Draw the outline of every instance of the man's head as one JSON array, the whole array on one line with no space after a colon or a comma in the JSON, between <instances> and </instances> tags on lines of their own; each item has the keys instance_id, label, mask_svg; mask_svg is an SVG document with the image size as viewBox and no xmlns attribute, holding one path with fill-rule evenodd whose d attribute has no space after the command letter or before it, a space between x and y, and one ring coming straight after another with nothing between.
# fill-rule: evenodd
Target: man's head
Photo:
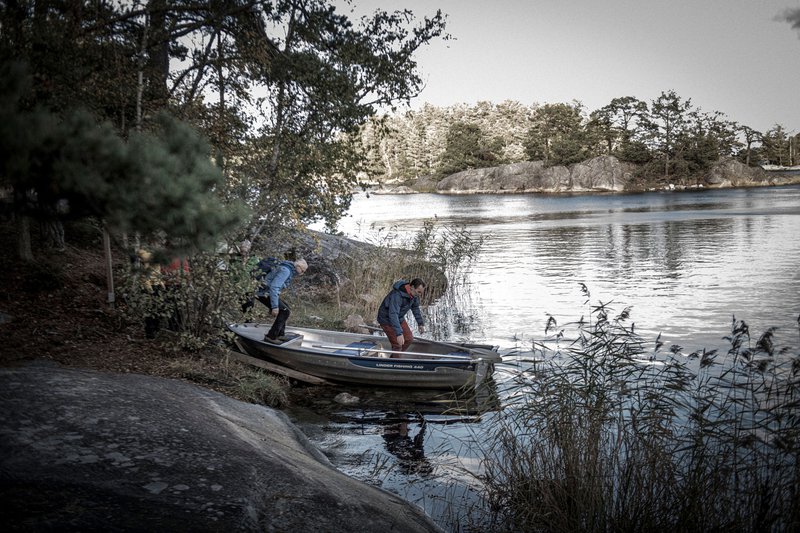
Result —
<instances>
[{"instance_id":1,"label":"man's head","mask_svg":"<svg viewBox=\"0 0 800 533\"><path fill-rule=\"evenodd\" d=\"M141 248L135 253L141 262L146 263L150 263L153 258L153 254L149 251L143 248Z\"/></svg>"},{"instance_id":2,"label":"man's head","mask_svg":"<svg viewBox=\"0 0 800 533\"><path fill-rule=\"evenodd\" d=\"M298 274L302 275L306 271L308 267L307 262L303 259L301 258L294 261L295 270Z\"/></svg>"},{"instance_id":3,"label":"man's head","mask_svg":"<svg viewBox=\"0 0 800 533\"><path fill-rule=\"evenodd\" d=\"M250 253L252 247L252 243L250 240L246 239L239 244L239 250L242 255L246 255Z\"/></svg>"},{"instance_id":4,"label":"man's head","mask_svg":"<svg viewBox=\"0 0 800 533\"><path fill-rule=\"evenodd\" d=\"M411 293L418 298L421 298L424 293L426 286L425 282L419 278L414 278L410 283Z\"/></svg>"}]
</instances>

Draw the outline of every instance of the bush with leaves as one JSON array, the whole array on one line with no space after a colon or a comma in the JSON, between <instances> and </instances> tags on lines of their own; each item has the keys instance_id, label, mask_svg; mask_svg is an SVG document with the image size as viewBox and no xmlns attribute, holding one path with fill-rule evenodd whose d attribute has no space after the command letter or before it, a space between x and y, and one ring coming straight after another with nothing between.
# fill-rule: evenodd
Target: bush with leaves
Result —
<instances>
[{"instance_id":1,"label":"bush with leaves","mask_svg":"<svg viewBox=\"0 0 800 533\"><path fill-rule=\"evenodd\" d=\"M175 334L171 343L175 348L192 351L200 349L224 336L226 325L242 318L241 305L246 297L253 294L255 283L248 265L237 259L232 260L213 254L197 254L188 259L190 271L177 273L177 282L171 286L164 285L150 291L145 285L147 274L140 268L133 268L124 281L124 300L129 318L144 324L146 317L157 318L162 329L172 330Z\"/></svg>"}]
</instances>

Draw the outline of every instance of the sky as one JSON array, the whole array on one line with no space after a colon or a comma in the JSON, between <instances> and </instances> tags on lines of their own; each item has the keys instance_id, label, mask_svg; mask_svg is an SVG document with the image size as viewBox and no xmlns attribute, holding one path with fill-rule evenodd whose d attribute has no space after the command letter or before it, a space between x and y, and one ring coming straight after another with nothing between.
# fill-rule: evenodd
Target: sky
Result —
<instances>
[{"instance_id":1,"label":"sky","mask_svg":"<svg viewBox=\"0 0 800 533\"><path fill-rule=\"evenodd\" d=\"M632 96L649 103L665 91L674 90L682 99L691 99L692 106L706 112L721 111L731 120L763 132L780 123L788 132L800 132L800 31L779 17L787 11L800 9L800 0L334 0L337 10L356 17L378 10L410 9L418 18L433 15L438 8L447 14L447 31L455 39L434 41L417 53L418 64L425 86L420 96L411 101L412 110L427 102L440 108L462 103L517 101L525 105L581 101L588 111L596 110L618 97Z\"/></svg>"}]
</instances>

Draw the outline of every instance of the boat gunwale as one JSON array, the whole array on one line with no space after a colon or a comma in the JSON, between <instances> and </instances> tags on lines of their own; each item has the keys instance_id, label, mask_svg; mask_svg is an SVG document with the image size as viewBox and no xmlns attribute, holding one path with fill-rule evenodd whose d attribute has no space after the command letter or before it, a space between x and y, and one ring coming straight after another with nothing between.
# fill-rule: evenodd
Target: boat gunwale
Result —
<instances>
[{"instance_id":1,"label":"boat gunwale","mask_svg":"<svg viewBox=\"0 0 800 533\"><path fill-rule=\"evenodd\" d=\"M339 360L371 361L384 362L424 364L430 366L455 367L457 366L466 367L470 367L487 363L485 359L469 358L452 359L430 358L426 359L418 358L392 358L364 355L359 355L336 353L329 351L316 350L301 346L283 346L269 343L256 339L248 338L248 340L268 350L275 349L290 353L302 354L304 356L321 356L327 358ZM356 348L348 348L352 351Z\"/></svg>"},{"instance_id":2,"label":"boat gunwale","mask_svg":"<svg viewBox=\"0 0 800 533\"><path fill-rule=\"evenodd\" d=\"M422 338L417 338L421 343L425 343L459 349L465 351L469 356L451 356L447 358L448 354L413 352L408 352L380 349L376 351L383 353L403 355L405 357L391 358L368 355L337 353L333 352L334 346L326 349L316 345L307 346L302 343L298 346L290 344L273 344L260 339L245 335L233 328L237 326L252 326L256 328L265 326L269 324L245 322L229 324L228 329L238 335L267 348L319 356L326 356L338 358L362 360L366 359L375 360L389 359L395 361L426 363L444 363L457 364L474 366L483 363L491 364L495 362L492 358L481 356L480 351L492 352L484 347L479 349L463 347L455 344ZM303 327L291 327L286 329L301 332L308 331L320 336L329 337L343 336L367 341L370 337L349 332L341 332ZM356 351L360 348L343 345L335 347L335 349ZM421 357L406 357L411 354L423 356ZM323 342L310 340L307 342ZM360 349L366 352L370 350Z\"/></svg>"}]
</instances>

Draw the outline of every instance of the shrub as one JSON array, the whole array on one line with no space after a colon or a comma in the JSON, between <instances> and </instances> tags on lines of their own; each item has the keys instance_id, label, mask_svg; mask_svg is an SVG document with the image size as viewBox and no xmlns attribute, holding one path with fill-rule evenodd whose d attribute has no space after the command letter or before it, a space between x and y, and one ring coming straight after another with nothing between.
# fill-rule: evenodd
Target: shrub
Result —
<instances>
[{"instance_id":1,"label":"shrub","mask_svg":"<svg viewBox=\"0 0 800 533\"><path fill-rule=\"evenodd\" d=\"M197 254L189 259L190 273L180 273L175 284L165 285L157 272L148 272L141 268L133 268L123 280L123 293L128 315L133 319L144 323L147 317L157 320L160 327L175 332L173 344L175 348L195 351L220 337L225 331L226 324L242 318L241 304L246 296L252 294L255 284L248 267L240 261L227 261L214 254ZM151 290L146 286L148 281L155 288Z\"/></svg>"}]
</instances>

